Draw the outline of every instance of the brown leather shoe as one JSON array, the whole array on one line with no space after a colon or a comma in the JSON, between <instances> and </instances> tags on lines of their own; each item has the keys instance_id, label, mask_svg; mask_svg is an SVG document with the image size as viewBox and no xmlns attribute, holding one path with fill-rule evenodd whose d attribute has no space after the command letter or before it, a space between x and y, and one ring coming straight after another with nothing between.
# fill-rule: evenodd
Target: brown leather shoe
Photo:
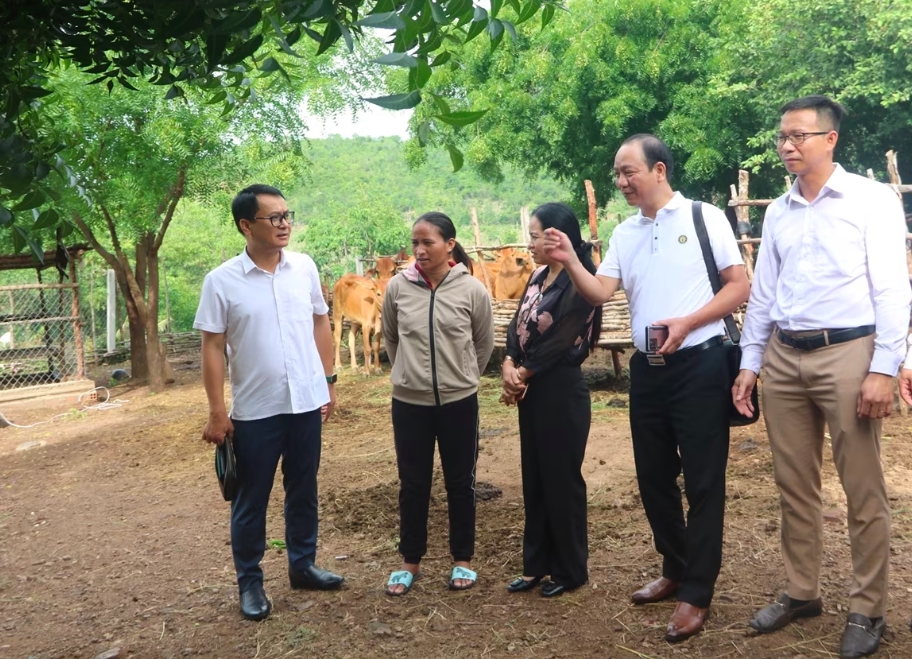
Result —
<instances>
[{"instance_id":1,"label":"brown leather shoe","mask_svg":"<svg viewBox=\"0 0 912 659\"><path fill-rule=\"evenodd\" d=\"M639 605L660 602L674 595L678 589L679 583L680 582L662 577L649 583L632 595L632 600L634 604Z\"/></svg>"},{"instance_id":2,"label":"brown leather shoe","mask_svg":"<svg viewBox=\"0 0 912 659\"><path fill-rule=\"evenodd\" d=\"M709 617L709 608L700 608L685 602L678 602L666 630L665 640L671 643L681 642L699 633L703 628L704 624Z\"/></svg>"}]
</instances>

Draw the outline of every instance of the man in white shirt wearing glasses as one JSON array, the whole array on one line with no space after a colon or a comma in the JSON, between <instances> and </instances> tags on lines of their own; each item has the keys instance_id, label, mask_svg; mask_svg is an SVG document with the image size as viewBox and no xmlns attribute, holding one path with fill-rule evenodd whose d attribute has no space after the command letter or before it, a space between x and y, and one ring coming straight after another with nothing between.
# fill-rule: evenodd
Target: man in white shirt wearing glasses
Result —
<instances>
[{"instance_id":1,"label":"man in white shirt wearing glasses","mask_svg":"<svg viewBox=\"0 0 912 659\"><path fill-rule=\"evenodd\" d=\"M905 256L906 228L901 204L890 187L845 171L834 159L843 107L825 96L807 96L784 105L776 145L788 172L798 177L791 189L768 207L742 339L742 369L733 389L734 404L744 413L751 407L749 397L762 364L765 373L762 400L782 514L781 544L788 585L779 600L757 612L749 624L761 633L773 632L798 618L821 615L819 584L823 547L821 472L825 426L829 431L834 461L846 496L854 577L849 600L849 612L839 651L842 658L864 657L876 651L884 632L890 547L890 511L880 459L881 420L892 411L893 381L902 362L910 315L910 288Z\"/></svg>"},{"instance_id":2,"label":"man in white shirt wearing glasses","mask_svg":"<svg viewBox=\"0 0 912 659\"><path fill-rule=\"evenodd\" d=\"M281 458L285 501L284 512L289 581L292 588L328 590L340 587L344 578L315 566L318 521L317 478L321 449L321 428L334 408L333 344L327 305L322 294L317 267L308 255L286 251L295 218L278 188L257 184L243 189L231 203L236 228L246 239L246 250L206 275L194 327L202 331L202 372L210 413L202 438L220 445L228 435L236 453L238 490L231 507L231 543L238 584L241 614L252 621L267 618L272 606L264 591L261 563L266 543L266 513L277 466ZM225 405L224 378L226 346L231 390L230 413Z\"/></svg>"}]
</instances>

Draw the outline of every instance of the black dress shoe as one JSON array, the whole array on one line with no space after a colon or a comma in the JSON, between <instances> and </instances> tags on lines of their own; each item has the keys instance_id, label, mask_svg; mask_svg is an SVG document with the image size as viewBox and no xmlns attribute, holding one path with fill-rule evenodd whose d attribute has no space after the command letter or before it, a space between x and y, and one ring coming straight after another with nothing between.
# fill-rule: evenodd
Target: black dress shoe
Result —
<instances>
[{"instance_id":1,"label":"black dress shoe","mask_svg":"<svg viewBox=\"0 0 912 659\"><path fill-rule=\"evenodd\" d=\"M778 600L757 612L753 619L749 621L749 625L760 633L769 633L780 629L798 618L815 617L822 614L822 603L820 598L809 601L799 606L792 606L791 600L787 594L782 594Z\"/></svg>"},{"instance_id":2,"label":"black dress shoe","mask_svg":"<svg viewBox=\"0 0 912 659\"><path fill-rule=\"evenodd\" d=\"M855 659L873 654L878 648L886 627L885 618L881 617L873 620L859 613L850 613L842 636L840 652L840 659Z\"/></svg>"},{"instance_id":3,"label":"black dress shoe","mask_svg":"<svg viewBox=\"0 0 912 659\"><path fill-rule=\"evenodd\" d=\"M555 597L576 589L582 584L571 586L563 585L549 580L542 585L541 592L542 597L550 598L551 597Z\"/></svg>"},{"instance_id":4,"label":"black dress shoe","mask_svg":"<svg viewBox=\"0 0 912 659\"><path fill-rule=\"evenodd\" d=\"M344 581L343 577L311 565L304 570L299 572L289 567L289 576L291 587L295 589L326 590L332 590L340 587Z\"/></svg>"},{"instance_id":5,"label":"black dress shoe","mask_svg":"<svg viewBox=\"0 0 912 659\"><path fill-rule=\"evenodd\" d=\"M534 588L539 584L543 577L541 576L537 576L530 579L526 579L522 577L519 577L510 582L507 587L508 592L513 593L528 591Z\"/></svg>"},{"instance_id":6,"label":"black dress shoe","mask_svg":"<svg viewBox=\"0 0 912 659\"><path fill-rule=\"evenodd\" d=\"M271 613L271 603L265 593L262 583L255 583L240 591L240 609L244 618L257 621L265 619Z\"/></svg>"}]
</instances>

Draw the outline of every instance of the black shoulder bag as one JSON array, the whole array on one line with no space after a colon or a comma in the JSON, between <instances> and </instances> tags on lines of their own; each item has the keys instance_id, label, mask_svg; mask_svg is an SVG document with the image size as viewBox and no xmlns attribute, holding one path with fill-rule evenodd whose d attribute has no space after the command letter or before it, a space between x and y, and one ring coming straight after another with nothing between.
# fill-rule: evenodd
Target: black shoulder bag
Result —
<instances>
[{"instance_id":1,"label":"black shoulder bag","mask_svg":"<svg viewBox=\"0 0 912 659\"><path fill-rule=\"evenodd\" d=\"M731 389L740 371L740 365L742 352L740 346L741 334L731 314L723 318L726 329L727 338L723 346L725 350L729 373L729 391L728 395L729 415L729 425L733 427L749 425L755 423L759 418L759 410L758 389L756 384L751 393L751 401L754 411L753 416L746 416L740 413L735 407L732 398ZM698 201L692 201L692 208L693 220L714 296L722 289L722 283L718 270L716 266L702 212L702 203Z\"/></svg>"}]
</instances>

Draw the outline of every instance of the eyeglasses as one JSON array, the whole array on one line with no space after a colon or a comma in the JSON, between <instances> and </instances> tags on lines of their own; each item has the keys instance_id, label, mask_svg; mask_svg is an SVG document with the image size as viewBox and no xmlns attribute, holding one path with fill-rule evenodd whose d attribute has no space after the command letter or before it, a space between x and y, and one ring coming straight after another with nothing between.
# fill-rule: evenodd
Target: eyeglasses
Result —
<instances>
[{"instance_id":1,"label":"eyeglasses","mask_svg":"<svg viewBox=\"0 0 912 659\"><path fill-rule=\"evenodd\" d=\"M290 226L294 223L295 215L295 211L287 211L281 214L277 213L271 215L267 217L255 217L254 220L263 219L268 219L273 227L280 227L283 221L287 222Z\"/></svg>"},{"instance_id":2,"label":"eyeglasses","mask_svg":"<svg viewBox=\"0 0 912 659\"><path fill-rule=\"evenodd\" d=\"M774 137L775 143L777 147L783 146L786 140L793 145L797 146L803 144L809 136L827 135L830 131L825 131L823 132L816 132L794 133L787 135L779 134Z\"/></svg>"}]
</instances>

